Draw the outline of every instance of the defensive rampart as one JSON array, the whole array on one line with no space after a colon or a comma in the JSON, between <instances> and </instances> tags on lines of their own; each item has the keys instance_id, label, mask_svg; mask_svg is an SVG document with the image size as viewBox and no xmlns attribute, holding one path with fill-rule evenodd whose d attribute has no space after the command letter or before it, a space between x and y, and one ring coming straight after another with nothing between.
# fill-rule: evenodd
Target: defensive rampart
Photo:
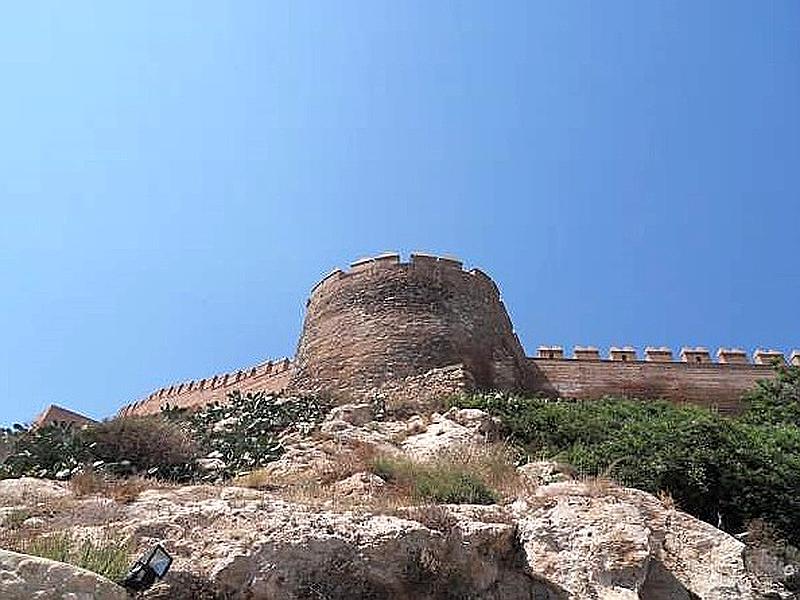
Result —
<instances>
[{"instance_id":1,"label":"defensive rampart","mask_svg":"<svg viewBox=\"0 0 800 600\"><path fill-rule=\"evenodd\" d=\"M673 360L671 350L667 348L647 348L644 360L639 359L636 350L630 347L610 349L608 359L601 359L597 348L576 347L572 358L565 358L560 347L540 347L537 358L528 358L528 364L536 381L534 391L556 396L592 399L610 395L643 398L662 398L677 402L686 402L714 408L726 413L735 413L741 408L741 396L759 380L773 377L773 362L786 363L781 352L759 350L754 355L754 363L750 363L746 354L738 349L719 349L717 362L713 361L709 352L702 348L684 348L678 361ZM796 353L791 357L793 362L800 365L800 354Z\"/></svg>"},{"instance_id":2,"label":"defensive rampart","mask_svg":"<svg viewBox=\"0 0 800 600\"><path fill-rule=\"evenodd\" d=\"M152 414L160 412L161 408L167 406L184 408L201 406L214 402L224 402L231 391L238 390L243 393L262 390L272 393L280 393L286 388L291 362L288 358L277 361L268 361L244 370L216 375L209 378L186 382L159 389L145 398L125 406L118 412L119 416Z\"/></svg>"},{"instance_id":3,"label":"defensive rampart","mask_svg":"<svg viewBox=\"0 0 800 600\"><path fill-rule=\"evenodd\" d=\"M290 392L305 394L327 394L334 398L371 399L381 394L384 387L450 365L461 364L479 388L522 389L528 387L524 354L495 284L486 274L476 268L465 272L459 260L416 253L411 255L410 262L401 262L398 254L386 254L353 262L349 271L334 270L314 287L307 304L307 311L288 388Z\"/></svg>"},{"instance_id":4,"label":"defensive rampart","mask_svg":"<svg viewBox=\"0 0 800 600\"><path fill-rule=\"evenodd\" d=\"M163 388L119 411L122 415L156 413L164 406L193 407L224 400L232 390L323 395L340 402L381 400L398 407L460 392L479 390L519 391L585 399L613 396L660 398L715 407L724 412L737 411L742 395L759 380L773 376L772 364L785 362L782 352L757 350L751 362L744 350L720 348L715 360L705 348L683 348L677 361L668 347L647 348L642 358L632 347L612 348L604 359L594 347L577 347L568 359L561 347L541 346L536 357L526 357L494 281L479 269L465 270L460 260L417 253L404 262L394 253L355 261L347 271L335 270L321 280L311 291L295 358L263 363L247 369ZM790 363L800 366L800 351L792 352Z\"/></svg>"}]
</instances>

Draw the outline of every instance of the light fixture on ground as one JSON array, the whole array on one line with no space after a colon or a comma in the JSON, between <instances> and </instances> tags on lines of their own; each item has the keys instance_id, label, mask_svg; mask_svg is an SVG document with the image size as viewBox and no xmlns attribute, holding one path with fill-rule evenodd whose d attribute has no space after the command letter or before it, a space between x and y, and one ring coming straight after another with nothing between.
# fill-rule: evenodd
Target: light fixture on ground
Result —
<instances>
[{"instance_id":1,"label":"light fixture on ground","mask_svg":"<svg viewBox=\"0 0 800 600\"><path fill-rule=\"evenodd\" d=\"M132 591L143 591L151 587L158 580L162 579L168 571L171 565L173 559L161 544L157 544L154 548L144 555L134 563L121 583L122 586Z\"/></svg>"}]
</instances>

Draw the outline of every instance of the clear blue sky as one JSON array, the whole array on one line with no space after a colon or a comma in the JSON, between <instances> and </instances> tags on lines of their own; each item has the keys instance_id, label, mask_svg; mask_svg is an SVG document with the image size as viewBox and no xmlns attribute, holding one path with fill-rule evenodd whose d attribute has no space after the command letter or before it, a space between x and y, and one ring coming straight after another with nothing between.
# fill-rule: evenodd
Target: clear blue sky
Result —
<instances>
[{"instance_id":1,"label":"clear blue sky","mask_svg":"<svg viewBox=\"0 0 800 600\"><path fill-rule=\"evenodd\" d=\"M527 351L547 344L743 346L800 347L800 243L800 1L432 2L18 2L5 5L0 29L0 423L30 419L51 401L100 418L159 386L293 353L309 288L323 273L361 256L388 250L450 253L488 271L497 280Z\"/></svg>"}]
</instances>

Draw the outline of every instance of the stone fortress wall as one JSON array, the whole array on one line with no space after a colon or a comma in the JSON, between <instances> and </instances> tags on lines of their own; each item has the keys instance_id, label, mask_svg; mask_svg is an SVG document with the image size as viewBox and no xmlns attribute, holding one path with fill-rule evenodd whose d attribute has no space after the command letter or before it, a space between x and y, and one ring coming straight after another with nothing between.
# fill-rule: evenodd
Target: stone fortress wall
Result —
<instances>
[{"instance_id":1,"label":"stone fortress wall","mask_svg":"<svg viewBox=\"0 0 800 600\"><path fill-rule=\"evenodd\" d=\"M607 359L601 359L599 350L592 347L575 347L572 358L565 358L562 347L539 347L537 357L527 359L536 382L535 390L553 396L593 399L609 395L644 398L662 398L678 402L686 402L717 409L724 413L736 413L741 407L741 396L759 380L768 379L774 375L773 365L775 361L785 365L784 355L776 351L756 350L751 364L746 353L739 349L718 349L716 362L706 348L683 348L676 362L670 348L646 348L643 360L633 347L611 348ZM793 364L800 366L800 354L796 350L791 357Z\"/></svg>"},{"instance_id":2,"label":"stone fortress wall","mask_svg":"<svg viewBox=\"0 0 800 600\"><path fill-rule=\"evenodd\" d=\"M164 388L120 410L120 415L155 413L164 405L190 407L224 400L229 392L265 390L272 393L321 394L340 402L382 400L395 407L453 393L496 389L591 399L609 395L648 398L660 398L715 407L724 412L736 412L742 395L760 379L771 377L773 362L785 362L784 355L775 351L756 351L751 364L746 353L736 349L719 349L716 362L705 348L684 348L676 361L669 348L647 348L642 359L632 347L612 348L605 359L594 347L576 347L572 357L566 357L561 347L541 346L536 357L526 357L494 281L479 269L465 270L458 259L415 253L404 263L398 254L391 253L355 261L347 271L334 270L312 288L304 322L295 358L263 363L244 370ZM800 352L793 351L790 361L800 366Z\"/></svg>"},{"instance_id":3,"label":"stone fortress wall","mask_svg":"<svg viewBox=\"0 0 800 600\"><path fill-rule=\"evenodd\" d=\"M386 254L354 262L348 272L336 270L324 278L311 292L289 386L290 391L309 394L326 393L336 398L371 399L390 383L424 374L434 369L460 364L470 373L476 386L483 389L523 389L527 387L525 357L495 283L479 269L465 271L460 260L413 253L408 263L401 262L398 254Z\"/></svg>"},{"instance_id":4,"label":"stone fortress wall","mask_svg":"<svg viewBox=\"0 0 800 600\"><path fill-rule=\"evenodd\" d=\"M230 373L225 373L199 380L189 381L159 389L142 399L125 406L118 411L118 416L152 414L157 413L165 406L185 408L202 406L214 402L224 402L229 392L236 390L243 392L264 390L273 393L281 393L285 388L288 381L291 362L288 358L276 361L266 361L250 368Z\"/></svg>"}]
</instances>

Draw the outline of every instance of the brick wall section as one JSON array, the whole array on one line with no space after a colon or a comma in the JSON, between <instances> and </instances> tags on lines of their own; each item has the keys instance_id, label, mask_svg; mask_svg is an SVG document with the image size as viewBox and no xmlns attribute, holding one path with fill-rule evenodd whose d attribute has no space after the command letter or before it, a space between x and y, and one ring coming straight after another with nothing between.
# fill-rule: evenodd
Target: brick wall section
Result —
<instances>
[{"instance_id":1,"label":"brick wall section","mask_svg":"<svg viewBox=\"0 0 800 600\"><path fill-rule=\"evenodd\" d=\"M524 352L516 336L496 286L488 276L476 269L465 271L457 260L413 253L409 263L401 263L398 254L388 254L352 263L350 272L334 271L312 290L288 389L289 393L324 393L338 400L370 400L387 382L399 382L410 376L420 375L434 369L462 363L480 388L521 389L527 385Z\"/></svg>"},{"instance_id":2,"label":"brick wall section","mask_svg":"<svg viewBox=\"0 0 800 600\"><path fill-rule=\"evenodd\" d=\"M288 383L291 361L284 359L279 361L262 363L250 368L231 373L217 375L206 379L186 382L158 390L142 400L127 405L118 412L118 416L154 414L160 412L161 408L167 404L173 407L200 407L215 401L224 402L230 392L237 390L243 393L263 390L275 394L283 392Z\"/></svg>"},{"instance_id":3,"label":"brick wall section","mask_svg":"<svg viewBox=\"0 0 800 600\"><path fill-rule=\"evenodd\" d=\"M774 374L772 367L766 365L635 361L630 362L599 360L552 359L528 358L528 364L536 380L535 389L549 395L587 399L594 399L609 395L645 398L662 398L678 402L687 402L708 407L716 407L723 413L735 413L741 408L740 397L759 380L771 378Z\"/></svg>"}]
</instances>

